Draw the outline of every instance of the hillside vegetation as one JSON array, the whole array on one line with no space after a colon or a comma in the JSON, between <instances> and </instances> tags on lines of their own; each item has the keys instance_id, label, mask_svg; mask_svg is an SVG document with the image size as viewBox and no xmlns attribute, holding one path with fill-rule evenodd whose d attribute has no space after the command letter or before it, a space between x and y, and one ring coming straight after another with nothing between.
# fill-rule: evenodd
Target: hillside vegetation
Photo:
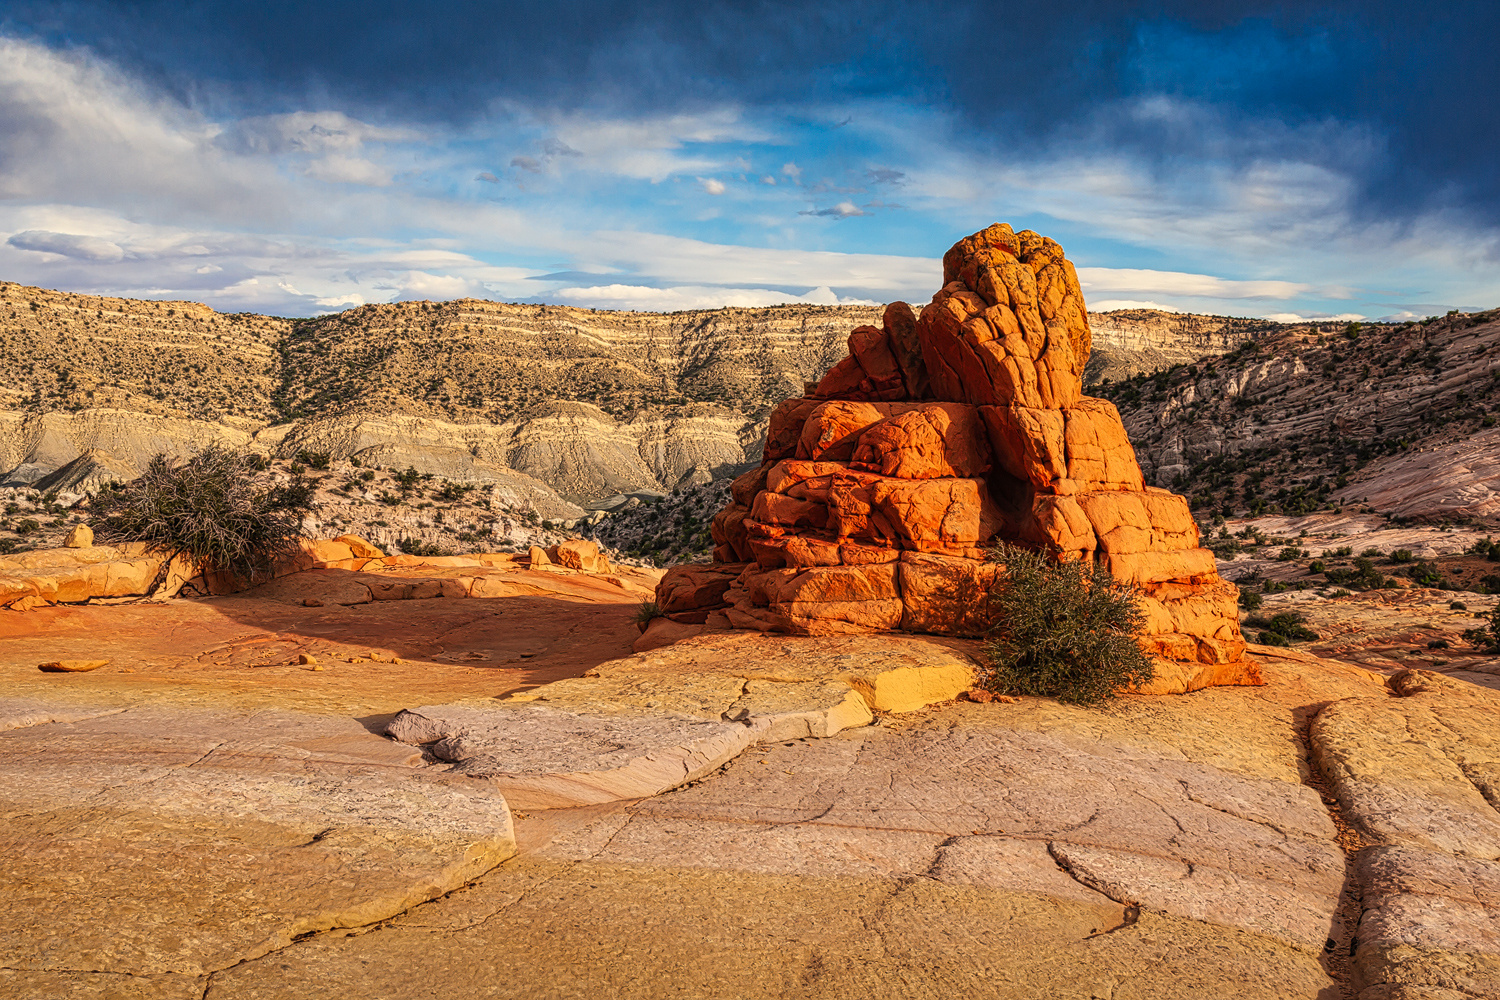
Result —
<instances>
[{"instance_id":1,"label":"hillside vegetation","mask_svg":"<svg viewBox=\"0 0 1500 1000\"><path fill-rule=\"evenodd\" d=\"M1378 500L1393 469L1421 454L1428 457L1424 487L1428 495L1450 483L1454 497L1413 513L1457 519L1500 514L1487 474L1466 479L1472 455L1495 454L1486 432L1500 421L1500 310L1469 314L1453 313L1418 323L1287 327L1270 336L1249 341L1225 355L1094 387L1118 405L1149 481L1187 493L1196 508L1223 516L1308 513L1336 504Z\"/></svg>"}]
</instances>

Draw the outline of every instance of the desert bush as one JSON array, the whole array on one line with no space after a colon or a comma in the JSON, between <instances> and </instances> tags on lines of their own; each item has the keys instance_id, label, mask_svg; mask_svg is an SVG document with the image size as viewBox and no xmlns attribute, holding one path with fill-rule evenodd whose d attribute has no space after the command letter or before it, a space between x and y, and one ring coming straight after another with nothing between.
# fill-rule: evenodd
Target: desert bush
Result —
<instances>
[{"instance_id":1,"label":"desert bush","mask_svg":"<svg viewBox=\"0 0 1500 1000\"><path fill-rule=\"evenodd\" d=\"M259 470L253 456L246 457L220 445L211 445L178 465L160 453L151 460L140 478L125 484L112 484L101 489L91 502L90 525L103 542L144 542L164 556L163 575L172 557L183 556L198 565L255 578L301 538L301 517L312 509L313 485L297 478L278 485L269 474Z\"/></svg>"},{"instance_id":2,"label":"desert bush","mask_svg":"<svg viewBox=\"0 0 1500 1000\"><path fill-rule=\"evenodd\" d=\"M1409 563L1413 561L1415 555L1408 549L1395 549L1390 554L1390 560L1395 563Z\"/></svg>"},{"instance_id":3,"label":"desert bush","mask_svg":"<svg viewBox=\"0 0 1500 1000\"><path fill-rule=\"evenodd\" d=\"M1325 572L1326 568L1326 564L1321 560L1314 560L1309 565L1308 570L1310 574L1319 574Z\"/></svg>"},{"instance_id":4,"label":"desert bush","mask_svg":"<svg viewBox=\"0 0 1500 1000\"><path fill-rule=\"evenodd\" d=\"M425 542L419 539L405 537L398 540L397 546L405 554L428 557L452 555L450 551L434 543Z\"/></svg>"},{"instance_id":5,"label":"desert bush","mask_svg":"<svg viewBox=\"0 0 1500 1000\"><path fill-rule=\"evenodd\" d=\"M1453 610L1467 610L1467 606L1464 602L1455 600L1450 602L1449 608Z\"/></svg>"},{"instance_id":6,"label":"desert bush","mask_svg":"<svg viewBox=\"0 0 1500 1000\"><path fill-rule=\"evenodd\" d=\"M1306 617L1299 612L1290 611L1276 614L1269 619L1253 617L1246 620L1246 626L1261 629L1258 639L1263 645L1288 646L1295 641L1311 641L1319 639L1319 635L1306 627Z\"/></svg>"},{"instance_id":7,"label":"desert bush","mask_svg":"<svg viewBox=\"0 0 1500 1000\"><path fill-rule=\"evenodd\" d=\"M655 600L644 600L638 607L634 616L634 621L638 624L644 624L648 623L661 615L660 607Z\"/></svg>"},{"instance_id":8,"label":"desert bush","mask_svg":"<svg viewBox=\"0 0 1500 1000\"><path fill-rule=\"evenodd\" d=\"M1500 653L1500 604L1486 614L1479 616L1484 624L1476 628L1467 630L1463 634L1464 639L1483 651L1489 653Z\"/></svg>"},{"instance_id":9,"label":"desert bush","mask_svg":"<svg viewBox=\"0 0 1500 1000\"><path fill-rule=\"evenodd\" d=\"M18 522L13 529L19 535L27 535L37 533L41 528L41 524L37 519L31 518L25 518Z\"/></svg>"},{"instance_id":10,"label":"desert bush","mask_svg":"<svg viewBox=\"0 0 1500 1000\"><path fill-rule=\"evenodd\" d=\"M989 596L993 618L981 684L997 693L1052 697L1067 703L1094 704L1114 696L1121 688L1148 683L1155 676L1151 662L1136 640L1146 624L1144 615L1136 602L1136 589L1115 581L1103 565L1078 561L1059 563L1041 554L1003 543L991 551L991 559L1004 565Z\"/></svg>"},{"instance_id":11,"label":"desert bush","mask_svg":"<svg viewBox=\"0 0 1500 1000\"><path fill-rule=\"evenodd\" d=\"M1260 608L1263 602L1263 597L1259 594L1246 589L1240 588L1238 592L1238 603L1241 608L1247 611L1254 611Z\"/></svg>"},{"instance_id":12,"label":"desert bush","mask_svg":"<svg viewBox=\"0 0 1500 1000\"><path fill-rule=\"evenodd\" d=\"M1445 583L1445 579L1435 563L1429 562L1417 562L1406 570L1406 574L1419 586L1439 588Z\"/></svg>"},{"instance_id":13,"label":"desert bush","mask_svg":"<svg viewBox=\"0 0 1500 1000\"><path fill-rule=\"evenodd\" d=\"M1386 578L1376 569L1372 560L1366 556L1355 559L1353 569L1329 569L1325 571L1325 576L1330 583L1362 590L1379 589L1386 584Z\"/></svg>"},{"instance_id":14,"label":"desert bush","mask_svg":"<svg viewBox=\"0 0 1500 1000\"><path fill-rule=\"evenodd\" d=\"M1426 644L1428 649L1446 649L1450 647L1449 641L1445 639L1435 639L1430 641Z\"/></svg>"},{"instance_id":15,"label":"desert bush","mask_svg":"<svg viewBox=\"0 0 1500 1000\"><path fill-rule=\"evenodd\" d=\"M330 455L325 452L315 452L303 449L296 453L295 460L315 470L324 471L328 469L330 464Z\"/></svg>"}]
</instances>

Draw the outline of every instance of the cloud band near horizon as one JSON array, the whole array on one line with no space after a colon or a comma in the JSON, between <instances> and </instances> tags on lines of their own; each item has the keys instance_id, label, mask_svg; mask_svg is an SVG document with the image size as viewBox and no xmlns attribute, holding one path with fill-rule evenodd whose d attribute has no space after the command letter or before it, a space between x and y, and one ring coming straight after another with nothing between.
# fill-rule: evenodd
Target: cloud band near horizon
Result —
<instances>
[{"instance_id":1,"label":"cloud band near horizon","mask_svg":"<svg viewBox=\"0 0 1500 1000\"><path fill-rule=\"evenodd\" d=\"M1075 3L1045 14L1018 4L832 6L816 19L768 5L456 5L415 21L394 7L220 5L69 3L0 5L0 278L70 290L203 301L220 308L303 315L369 302L466 296L656 310L799 302L826 304L926 299L938 286L941 253L959 237L1001 219L1055 236L1078 265L1091 308L1152 307L1258 317L1409 317L1500 302L1500 180L1491 165L1499 137L1491 64L1475 28L1497 20L1489 5L1453 3L1449 17L1418 18L1400 6ZM990 45L1008 60L979 58Z\"/></svg>"}]
</instances>

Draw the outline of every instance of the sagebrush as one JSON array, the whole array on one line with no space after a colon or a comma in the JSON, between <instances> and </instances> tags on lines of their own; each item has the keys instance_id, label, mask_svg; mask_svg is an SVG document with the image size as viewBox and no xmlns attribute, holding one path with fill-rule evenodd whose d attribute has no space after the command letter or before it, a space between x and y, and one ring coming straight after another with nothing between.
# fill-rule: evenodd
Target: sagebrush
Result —
<instances>
[{"instance_id":1,"label":"sagebrush","mask_svg":"<svg viewBox=\"0 0 1500 1000\"><path fill-rule=\"evenodd\" d=\"M312 509L313 484L299 477L278 484L268 472L258 471L256 460L219 445L211 445L177 465L160 453L151 459L141 477L128 483L107 485L92 499L90 524L99 540L109 543L146 542L153 552L165 555L163 573L173 557L182 556L207 569L226 571L252 579L270 570L277 557L290 549L301 536L302 517Z\"/></svg>"},{"instance_id":2,"label":"sagebrush","mask_svg":"<svg viewBox=\"0 0 1500 1000\"><path fill-rule=\"evenodd\" d=\"M1146 622L1134 588L1115 581L1102 563L1060 562L1038 553L1004 543L992 550L991 558L1004 565L990 594L989 608L992 618L987 647L988 663L982 683L995 693L1052 697L1067 703L1096 704L1126 688L1146 684L1155 676L1152 664L1137 642Z\"/></svg>"}]
</instances>

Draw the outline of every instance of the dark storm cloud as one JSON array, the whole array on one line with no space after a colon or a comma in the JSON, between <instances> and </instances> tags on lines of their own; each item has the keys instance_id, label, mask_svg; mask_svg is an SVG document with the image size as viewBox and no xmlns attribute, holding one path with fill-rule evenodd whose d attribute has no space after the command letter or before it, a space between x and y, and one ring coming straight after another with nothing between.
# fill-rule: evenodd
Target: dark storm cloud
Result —
<instances>
[{"instance_id":1,"label":"dark storm cloud","mask_svg":"<svg viewBox=\"0 0 1500 1000\"><path fill-rule=\"evenodd\" d=\"M1500 224L1500 109L1494 39L1500 36L1500 4L1467 0L1431 5L1377 1L1333 4L1165 0L1149 3L1060 0L1054 3L782 3L625 2L400 4L373 2L55 2L0 3L7 30L58 44L85 44L201 105L246 114L335 106L374 120L471 120L500 103L621 113L689 109L727 101L751 106L900 97L954 112L975 143L1001 149L1037 142L1076 142L1173 166L1284 155L1337 168L1359 184L1357 208L1397 218L1449 206L1486 225ZM1133 114L1134 102L1166 97L1186 115Z\"/></svg>"}]
</instances>

